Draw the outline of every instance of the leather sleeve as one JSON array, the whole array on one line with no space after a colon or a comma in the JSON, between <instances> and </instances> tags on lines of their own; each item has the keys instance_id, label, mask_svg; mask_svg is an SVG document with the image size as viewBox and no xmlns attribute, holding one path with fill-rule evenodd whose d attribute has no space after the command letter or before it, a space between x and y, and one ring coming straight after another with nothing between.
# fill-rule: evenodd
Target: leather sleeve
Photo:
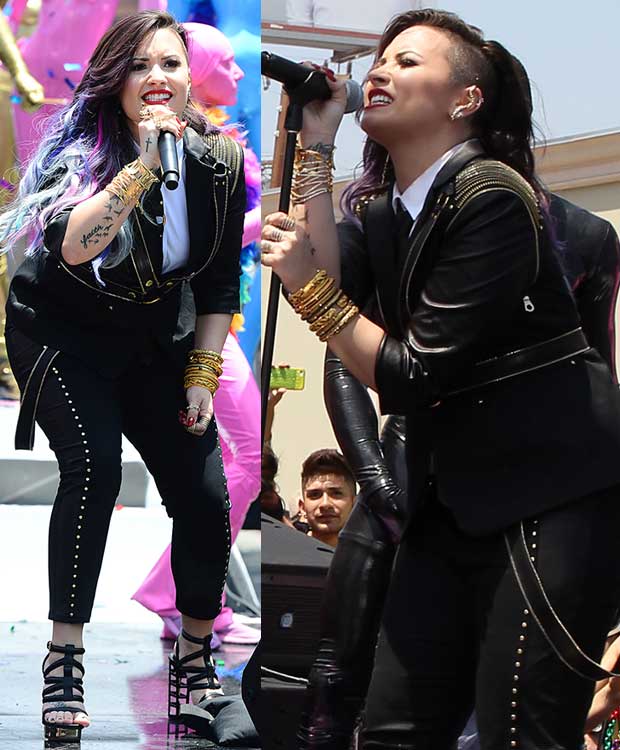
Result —
<instances>
[{"instance_id":1,"label":"leather sleeve","mask_svg":"<svg viewBox=\"0 0 620 750\"><path fill-rule=\"evenodd\" d=\"M512 319L528 288L536 278L539 262L539 232L522 197L509 190L489 190L473 197L462 207L447 228L428 270L418 299L411 302L414 309L407 340L402 342L388 336L384 337L376 358L375 375L383 413L402 414L414 404L423 405L435 401L445 385L458 380L459 373L471 366L479 354L490 349Z\"/></svg>"},{"instance_id":2,"label":"leather sleeve","mask_svg":"<svg viewBox=\"0 0 620 750\"><path fill-rule=\"evenodd\" d=\"M341 287L348 297L353 300L360 309L365 306L374 289L374 283L364 235L361 229L351 221L347 220L338 223L337 228L340 251L341 275Z\"/></svg>"},{"instance_id":3,"label":"leather sleeve","mask_svg":"<svg viewBox=\"0 0 620 750\"><path fill-rule=\"evenodd\" d=\"M402 488L398 486L388 468L379 438L378 421L375 409L365 386L350 373L338 357L327 348L324 371L324 398L328 414L339 445L362 490L362 497L369 508L383 521L395 541L399 538L405 514L406 498Z\"/></svg>"},{"instance_id":4,"label":"leather sleeve","mask_svg":"<svg viewBox=\"0 0 620 750\"><path fill-rule=\"evenodd\" d=\"M589 344L598 351L610 368L614 381L618 384L618 364L616 360L616 340L615 315L617 306L620 276L620 245L618 236L610 223L606 222L607 231L598 249L598 255L594 264L588 271L585 279L578 285L576 296L583 327Z\"/></svg>"},{"instance_id":5,"label":"leather sleeve","mask_svg":"<svg viewBox=\"0 0 620 750\"><path fill-rule=\"evenodd\" d=\"M55 215L46 224L43 231L43 243L45 247L50 253L58 258L62 259L62 248L72 210L75 206L71 206L64 209ZM54 182L51 179L48 184L44 184L40 189L43 190L50 186ZM92 258L78 265L89 265L94 258ZM53 179L60 179L62 174ZM97 256L104 252L105 247Z\"/></svg>"},{"instance_id":6,"label":"leather sleeve","mask_svg":"<svg viewBox=\"0 0 620 750\"><path fill-rule=\"evenodd\" d=\"M240 172L236 180L236 186L230 198L221 243L216 255L208 267L190 281L194 295L197 315L220 313L232 314L240 311L240 257L246 201L246 191L243 167L243 158L242 149L238 147L241 152L241 161Z\"/></svg>"},{"instance_id":7,"label":"leather sleeve","mask_svg":"<svg viewBox=\"0 0 620 750\"><path fill-rule=\"evenodd\" d=\"M61 250L71 213L72 208L68 208L57 214L45 225L43 235L43 240L45 248L54 256L61 258L62 254Z\"/></svg>"}]
</instances>

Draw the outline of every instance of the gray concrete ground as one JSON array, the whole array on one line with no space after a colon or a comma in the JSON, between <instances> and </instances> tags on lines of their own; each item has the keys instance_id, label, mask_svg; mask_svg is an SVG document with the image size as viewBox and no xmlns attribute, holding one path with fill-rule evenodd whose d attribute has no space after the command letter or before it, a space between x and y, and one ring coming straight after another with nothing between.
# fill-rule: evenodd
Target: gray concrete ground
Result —
<instances>
[{"instance_id":1,"label":"gray concrete ground","mask_svg":"<svg viewBox=\"0 0 620 750\"><path fill-rule=\"evenodd\" d=\"M216 748L211 742L189 736L175 736L166 719L167 695L167 659L172 643L159 640L159 626L129 625L102 623L85 626L86 705L93 724L83 732L81 750L121 750L138 748L146 750ZM0 746L2 750L43 748L44 743L40 715L40 666L49 629L47 623L0 623L2 650L0 657ZM241 672L252 652L251 647L227 645L215 654L217 667L226 694L239 693ZM71 745L54 745L59 750L75 748Z\"/></svg>"},{"instance_id":2,"label":"gray concrete ground","mask_svg":"<svg viewBox=\"0 0 620 750\"><path fill-rule=\"evenodd\" d=\"M172 643L160 640L161 620L130 599L131 595L160 555L169 537L169 521L160 508L126 508L114 513L91 623L85 627L86 706L93 723L83 734L81 749L106 750L182 748L202 749L217 747L207 741L170 734L167 719L167 659ZM0 750L27 750L44 747L40 717L41 665L51 630L47 617L46 539L50 508L42 506L10 506L0 505ZM242 670L253 651L251 647L226 645L215 654L218 672L228 695L239 693ZM238 540L238 545L255 586L259 586L260 566L260 532L242 531ZM59 750L76 750L74 745L54 745ZM253 619L254 626L259 627L259 620Z\"/></svg>"}]
</instances>

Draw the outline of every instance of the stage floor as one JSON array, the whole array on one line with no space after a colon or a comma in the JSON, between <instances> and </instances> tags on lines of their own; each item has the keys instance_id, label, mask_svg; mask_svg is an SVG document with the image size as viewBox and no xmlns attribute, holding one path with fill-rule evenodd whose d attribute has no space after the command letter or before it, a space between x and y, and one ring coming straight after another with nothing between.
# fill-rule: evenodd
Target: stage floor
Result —
<instances>
[{"instance_id":1,"label":"stage floor","mask_svg":"<svg viewBox=\"0 0 620 750\"><path fill-rule=\"evenodd\" d=\"M87 624L85 632L86 704L93 724L82 735L81 750L107 750L214 749L219 746L198 738L169 735L166 717L167 695L167 658L173 642L159 640L160 627L156 623L149 625ZM49 633L49 623L0 623L0 750L28 750L43 747L43 731L40 717L41 663ZM252 652L252 647L225 645L215 655L218 670L226 694L237 694L240 690L241 672ZM76 745L56 745L57 750L71 750Z\"/></svg>"}]
</instances>

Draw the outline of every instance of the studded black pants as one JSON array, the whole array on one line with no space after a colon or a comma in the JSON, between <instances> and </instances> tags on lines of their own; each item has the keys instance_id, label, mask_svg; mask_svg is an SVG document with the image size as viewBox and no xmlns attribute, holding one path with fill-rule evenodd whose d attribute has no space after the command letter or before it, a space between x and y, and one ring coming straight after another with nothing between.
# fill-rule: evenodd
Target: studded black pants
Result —
<instances>
[{"instance_id":1,"label":"studded black pants","mask_svg":"<svg viewBox=\"0 0 620 750\"><path fill-rule=\"evenodd\" d=\"M50 619L62 622L89 622L112 512L121 484L121 434L125 434L135 446L154 478L166 510L173 520L171 557L179 612L198 619L212 619L219 613L230 549L229 503L215 419L211 421L206 434L200 438L187 433L177 421L178 410L184 407L183 375L164 354L154 348L117 379L106 379L61 352L52 362L41 388L35 417L47 436L59 463L60 481L51 516L49 538ZM14 329L7 330L7 344L11 363L22 392L43 347ZM138 541L142 531L137 525L134 536ZM132 560L132 550L127 549L127 560Z\"/></svg>"},{"instance_id":2,"label":"studded black pants","mask_svg":"<svg viewBox=\"0 0 620 750\"><path fill-rule=\"evenodd\" d=\"M449 511L433 500L406 537L398 552L387 602L368 699L362 746L365 750L452 750L471 712L476 709L481 750L581 750L583 742L583 728L595 684L575 675L552 651L523 602L511 570L502 534L474 539L458 530ZM620 556L617 551L617 531L620 518L620 488L616 487L590 495L524 523L529 549L552 605L581 648L593 658L600 661L607 632L614 623L620 600Z\"/></svg>"}]
</instances>

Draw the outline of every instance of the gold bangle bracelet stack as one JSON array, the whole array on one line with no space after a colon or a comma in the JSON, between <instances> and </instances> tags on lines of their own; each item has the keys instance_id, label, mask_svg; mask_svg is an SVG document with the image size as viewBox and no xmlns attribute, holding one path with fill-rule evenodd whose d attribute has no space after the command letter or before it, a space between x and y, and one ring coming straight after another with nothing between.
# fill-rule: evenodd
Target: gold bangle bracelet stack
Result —
<instances>
[{"instance_id":1,"label":"gold bangle bracelet stack","mask_svg":"<svg viewBox=\"0 0 620 750\"><path fill-rule=\"evenodd\" d=\"M223 371L223 357L215 351L202 349L194 349L189 352L188 357L188 362L185 368L184 379L184 388L187 389L192 386L197 386L207 388L213 396L219 386L219 378Z\"/></svg>"},{"instance_id":2,"label":"gold bangle bracelet stack","mask_svg":"<svg viewBox=\"0 0 620 750\"><path fill-rule=\"evenodd\" d=\"M333 192L333 152L328 156L316 151L298 148L295 157L293 179L291 189L291 202L295 205L302 204L322 194Z\"/></svg>"},{"instance_id":3,"label":"gold bangle bracelet stack","mask_svg":"<svg viewBox=\"0 0 620 750\"><path fill-rule=\"evenodd\" d=\"M289 300L294 309L302 318L310 324L310 330L317 334L320 340L324 342L341 332L346 325L359 313L359 309L335 283L334 279L328 276L324 270L319 270L315 275L306 285L289 296Z\"/></svg>"},{"instance_id":4,"label":"gold bangle bracelet stack","mask_svg":"<svg viewBox=\"0 0 620 750\"><path fill-rule=\"evenodd\" d=\"M159 179L139 158L123 167L113 179L104 189L106 191L119 198L124 205L128 207L133 207L143 193L151 187Z\"/></svg>"}]
</instances>

